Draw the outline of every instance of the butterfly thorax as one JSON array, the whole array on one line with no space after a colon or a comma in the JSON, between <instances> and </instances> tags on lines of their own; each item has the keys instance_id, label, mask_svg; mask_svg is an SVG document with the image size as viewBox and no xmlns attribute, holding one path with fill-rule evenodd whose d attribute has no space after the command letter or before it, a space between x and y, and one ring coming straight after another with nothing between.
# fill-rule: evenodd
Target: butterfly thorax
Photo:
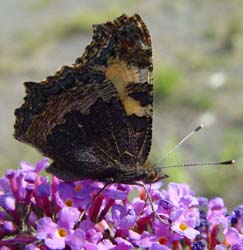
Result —
<instances>
[{"instance_id":1,"label":"butterfly thorax","mask_svg":"<svg viewBox=\"0 0 243 250\"><path fill-rule=\"evenodd\" d=\"M158 181L164 178L167 178L168 176L162 173L160 168L153 165L149 163L144 164L146 165L141 165L137 162L136 167L132 166L124 166L123 164L119 163L118 162L119 167L117 168L121 170L121 171L112 174L113 176L114 177L104 179L101 181L108 182L112 182L128 184L136 183L137 181L141 181L145 183L153 183Z\"/></svg>"}]
</instances>

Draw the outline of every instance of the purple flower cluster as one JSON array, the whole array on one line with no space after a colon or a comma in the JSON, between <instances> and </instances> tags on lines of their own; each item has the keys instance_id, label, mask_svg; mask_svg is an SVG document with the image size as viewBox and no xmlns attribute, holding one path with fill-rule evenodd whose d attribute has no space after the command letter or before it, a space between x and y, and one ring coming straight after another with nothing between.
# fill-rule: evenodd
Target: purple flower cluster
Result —
<instances>
[{"instance_id":1,"label":"purple flower cluster","mask_svg":"<svg viewBox=\"0 0 243 250\"><path fill-rule=\"evenodd\" d=\"M170 249L190 249L195 250L212 249L223 250L229 248L234 250L243 249L243 234L242 230L243 220L243 206L236 207L231 214L228 214L221 198L208 199L201 197L196 197L187 184L170 183L166 189L160 190L161 182L146 186L149 192L155 209L161 220L154 215L151 205L148 201L144 189L140 186L135 185L113 184L100 191L104 184L89 180L73 182L64 182L53 176L50 183L48 177L42 177L39 172L48 166L47 158L34 166L22 161L20 170L8 170L5 176L0 179L0 250L7 250L23 249L32 250L60 249L77 250L115 249L119 250L140 249L165 250Z\"/></svg>"}]
</instances>

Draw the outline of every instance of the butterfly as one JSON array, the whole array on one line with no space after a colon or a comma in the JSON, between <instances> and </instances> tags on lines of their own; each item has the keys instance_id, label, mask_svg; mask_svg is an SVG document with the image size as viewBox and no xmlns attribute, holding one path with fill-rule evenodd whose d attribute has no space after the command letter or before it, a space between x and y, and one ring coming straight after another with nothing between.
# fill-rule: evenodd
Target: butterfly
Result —
<instances>
[{"instance_id":1,"label":"butterfly","mask_svg":"<svg viewBox=\"0 0 243 250\"><path fill-rule=\"evenodd\" d=\"M15 111L16 120L14 136L17 140L31 145L38 149L41 153L54 160L46 171L66 181L73 181L85 179L91 179L109 183L122 183L131 184L140 181L151 183L168 176L161 173L160 169L151 164L147 160L151 148L152 132L153 95L152 70L153 72L151 40L148 29L139 15L129 17L124 14L113 21L98 25L94 25L94 29L92 41L86 48L82 57L77 58L73 66L64 66L53 75L40 82L25 82L26 94L23 105Z\"/></svg>"}]
</instances>

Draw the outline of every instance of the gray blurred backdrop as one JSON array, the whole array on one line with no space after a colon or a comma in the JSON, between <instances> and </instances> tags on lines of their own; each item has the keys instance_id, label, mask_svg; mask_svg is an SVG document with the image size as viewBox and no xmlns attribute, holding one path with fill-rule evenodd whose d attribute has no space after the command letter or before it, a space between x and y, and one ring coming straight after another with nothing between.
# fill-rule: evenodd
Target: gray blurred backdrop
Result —
<instances>
[{"instance_id":1,"label":"gray blurred backdrop","mask_svg":"<svg viewBox=\"0 0 243 250\"><path fill-rule=\"evenodd\" d=\"M85 47L91 40L92 32L92 25L114 19L123 13L130 15L137 13L141 15L147 25L151 35L153 46L155 98L154 106L153 143L151 158L154 162L158 160L185 135L200 123L204 123L206 128L188 141L170 157L161 162L161 166L181 163L202 162L233 159L238 160L235 166L194 167L171 169L166 169L166 173L170 175L169 181L188 182L198 195L215 196L222 196L230 208L243 201L243 189L242 185L243 171L243 23L243 1L239 0L230 1L226 0L180 0L176 1L166 0L126 0L120 1L98 0L83 1L77 0L11 0L0 2L0 20L1 26L0 41L0 170L2 175L8 168L18 168L20 160L35 162L44 158L30 147L17 142L13 137L14 109L21 105L24 94L23 81L40 81L48 75L52 74L63 65L70 65L82 54Z\"/></svg>"}]
</instances>

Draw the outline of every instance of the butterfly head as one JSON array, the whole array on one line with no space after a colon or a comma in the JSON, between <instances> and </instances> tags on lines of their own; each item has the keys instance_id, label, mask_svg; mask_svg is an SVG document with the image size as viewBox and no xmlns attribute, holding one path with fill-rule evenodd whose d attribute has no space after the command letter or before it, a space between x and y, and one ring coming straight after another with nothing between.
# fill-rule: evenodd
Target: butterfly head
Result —
<instances>
[{"instance_id":1,"label":"butterfly head","mask_svg":"<svg viewBox=\"0 0 243 250\"><path fill-rule=\"evenodd\" d=\"M165 178L166 178L170 177L166 174L161 172L161 167L153 165L148 168L146 173L146 177L143 181L145 182L143 183L153 183Z\"/></svg>"}]
</instances>

